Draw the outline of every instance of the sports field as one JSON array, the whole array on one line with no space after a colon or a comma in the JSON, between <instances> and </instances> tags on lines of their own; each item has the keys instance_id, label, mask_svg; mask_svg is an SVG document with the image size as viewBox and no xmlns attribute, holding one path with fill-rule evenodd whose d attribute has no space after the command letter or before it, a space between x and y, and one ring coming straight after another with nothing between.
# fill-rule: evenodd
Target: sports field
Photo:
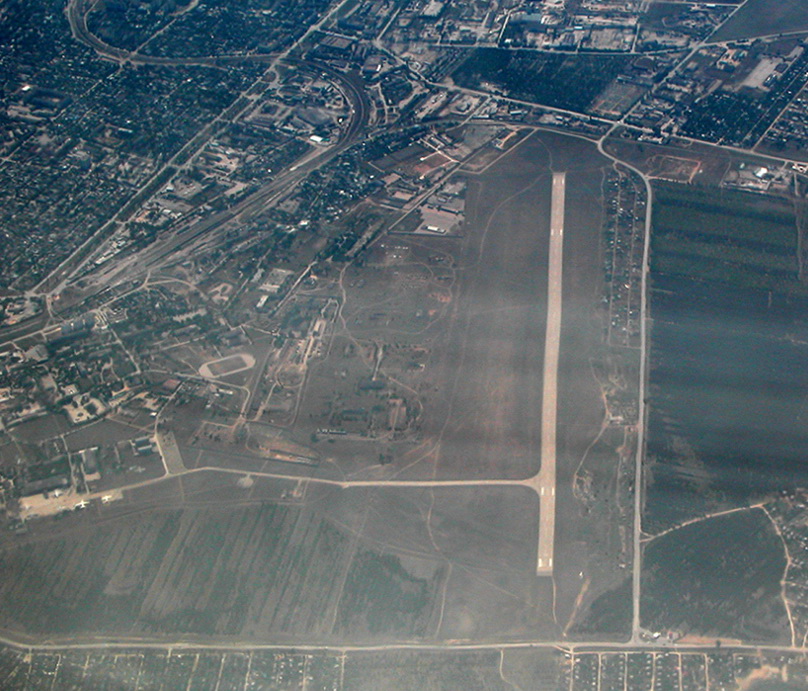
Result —
<instances>
[{"instance_id":1,"label":"sports field","mask_svg":"<svg viewBox=\"0 0 808 691\"><path fill-rule=\"evenodd\" d=\"M242 354L234 354L205 363L200 368L200 374L205 377L214 378L219 378L251 369L255 364L255 359L251 354L244 353Z\"/></svg>"}]
</instances>

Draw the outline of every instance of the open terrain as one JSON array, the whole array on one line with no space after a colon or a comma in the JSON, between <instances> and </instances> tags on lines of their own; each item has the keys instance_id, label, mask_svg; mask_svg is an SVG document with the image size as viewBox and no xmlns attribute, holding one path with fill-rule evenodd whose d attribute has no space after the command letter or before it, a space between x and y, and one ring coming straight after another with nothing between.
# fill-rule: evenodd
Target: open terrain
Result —
<instances>
[{"instance_id":1,"label":"open terrain","mask_svg":"<svg viewBox=\"0 0 808 691\"><path fill-rule=\"evenodd\" d=\"M771 521L764 510L758 508L704 520L666 534L647 544L644 550L643 575L642 623L648 630L665 633L672 630L679 636L698 636L762 642L786 642L789 625L780 585L786 565L786 557Z\"/></svg>"},{"instance_id":2,"label":"open terrain","mask_svg":"<svg viewBox=\"0 0 808 691\"><path fill-rule=\"evenodd\" d=\"M607 422L601 371L610 369L600 308L605 288L601 277L606 163L590 142L537 132L482 173L459 173L467 186L467 220L457 238L418 238L392 233L380 239L364 259L325 276L319 287L291 301L285 324L298 337L281 346L262 336L216 356L189 343L176 351L188 371L228 379L220 384L188 383L159 415L160 447L173 452L169 480L146 482L111 504L92 503L82 514L48 520L15 543L8 537L2 557L5 628L35 635L173 636L285 641L474 640L487 637L552 639L586 629L591 605L606 593L622 607L629 601L625 588L627 494L621 492L621 461L631 450L631 421ZM551 379L544 380L548 280L558 289ZM549 406L555 440L551 471L542 471L542 408ZM555 228L559 265L548 279L552 197L556 200ZM605 629L627 637L628 621L618 616ZM566 195L552 195L553 175L564 182Z\"/></svg>"},{"instance_id":3,"label":"open terrain","mask_svg":"<svg viewBox=\"0 0 808 691\"><path fill-rule=\"evenodd\" d=\"M798 0L749 0L711 37L711 41L724 41L744 39L803 31L808 31L808 6Z\"/></svg>"},{"instance_id":4,"label":"open terrain","mask_svg":"<svg viewBox=\"0 0 808 691\"><path fill-rule=\"evenodd\" d=\"M522 636L553 633L552 614L536 583L534 549L536 525L524 517L536 515L536 495L524 488L337 488L255 478L245 482L234 474L202 473L147 487L110 506L90 506L82 516L58 519L16 542L4 545L1 558L3 628L53 638L80 639L101 634L111 638L154 636L203 640L370 641ZM170 507L160 507L173 495Z\"/></svg>"},{"instance_id":5,"label":"open terrain","mask_svg":"<svg viewBox=\"0 0 808 691\"><path fill-rule=\"evenodd\" d=\"M2 9L4 90L2 94L0 256L0 502L7 515L0 531L0 688L408 691L753 689L783 680L808 688L808 474L805 470L808 315L805 82L808 62L808 9L804 0L766 0L530 3L367 0L102 0L7 0Z\"/></svg>"},{"instance_id":6,"label":"open terrain","mask_svg":"<svg viewBox=\"0 0 808 691\"><path fill-rule=\"evenodd\" d=\"M663 634L725 637L738 640L797 641L801 625L802 590L789 588L796 577L785 568L802 561L788 553L802 549L799 534L783 526L805 508L793 493L808 482L802 457L807 438L804 421L806 379L803 373L808 339L804 316L808 303L804 273L803 226L799 205L779 197L709 186L686 186L655 183L650 296L654 318L651 336L648 434L642 531L644 536L641 619L643 626ZM774 500L781 496L785 511Z\"/></svg>"},{"instance_id":7,"label":"open terrain","mask_svg":"<svg viewBox=\"0 0 808 691\"><path fill-rule=\"evenodd\" d=\"M808 339L803 318L808 300L808 291L800 276L797 222L793 205L773 197L716 189L659 184L656 189L652 248L653 314L647 491L644 529L652 533L692 517L748 504L772 491L802 485L806 480L802 454L806 439L802 418L805 401L804 361Z\"/></svg>"},{"instance_id":8,"label":"open terrain","mask_svg":"<svg viewBox=\"0 0 808 691\"><path fill-rule=\"evenodd\" d=\"M298 417L288 432L305 445L318 430L339 428L348 434L320 435L313 452L333 458L351 480L371 476L407 479L526 479L539 471L550 219L551 171L567 171L567 203L563 278L564 282L558 405L565 409L567 397L578 378L594 382L591 372L577 370L567 364L567 357L588 363L588 350L600 335L594 309L603 286L589 271L599 266L601 214L600 186L603 161L590 144L577 140L538 133L480 174L459 173L466 186L466 217L459 237L431 238L394 234L381 239L361 264L345 268L338 280L344 299L323 358L310 366ZM589 420L597 433L600 395L596 387L574 394L586 408L595 406ZM407 409L396 430L390 428L390 398L403 400Z\"/></svg>"}]
</instances>

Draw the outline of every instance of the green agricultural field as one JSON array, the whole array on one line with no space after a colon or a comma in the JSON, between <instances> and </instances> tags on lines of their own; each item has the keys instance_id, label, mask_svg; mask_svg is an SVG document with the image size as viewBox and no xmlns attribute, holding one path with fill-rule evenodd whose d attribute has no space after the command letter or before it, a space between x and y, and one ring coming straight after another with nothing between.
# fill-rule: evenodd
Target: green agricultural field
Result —
<instances>
[{"instance_id":1,"label":"green agricultural field","mask_svg":"<svg viewBox=\"0 0 808 691\"><path fill-rule=\"evenodd\" d=\"M707 187L656 184L651 253L651 332L648 440L646 459L647 499L643 527L648 532L659 532L690 518L751 503L784 486L801 486L805 482L803 451L807 436L800 418L804 406L806 341L805 311L808 304L808 283L800 266L800 230L793 202L773 196Z\"/></svg>"},{"instance_id":2,"label":"green agricultural field","mask_svg":"<svg viewBox=\"0 0 808 691\"><path fill-rule=\"evenodd\" d=\"M788 623L779 585L787 563L783 548L771 521L761 508L701 521L671 532L650 542L645 549L643 563L641 614L643 626L652 631L676 631L684 635L724 637L749 641L785 642Z\"/></svg>"},{"instance_id":3,"label":"green agricultural field","mask_svg":"<svg viewBox=\"0 0 808 691\"><path fill-rule=\"evenodd\" d=\"M654 209L654 226L652 268L655 273L677 276L698 276L704 280L736 286L790 293L808 293L808 286L798 281L797 235L793 208L775 199L749 193L705 188L693 188L663 183L656 186Z\"/></svg>"},{"instance_id":4,"label":"green agricultural field","mask_svg":"<svg viewBox=\"0 0 808 691\"><path fill-rule=\"evenodd\" d=\"M712 41L725 41L781 34L808 30L808 5L798 0L750 0L711 37Z\"/></svg>"},{"instance_id":5,"label":"green agricultural field","mask_svg":"<svg viewBox=\"0 0 808 691\"><path fill-rule=\"evenodd\" d=\"M345 557L346 536L319 517L289 506L265 504L230 511L193 509L158 511L140 517L135 523L125 517L99 526L94 530L61 536L6 551L2 558L3 583L0 595L7 618L4 626L31 633L48 631L57 634L153 632L158 633L201 633L217 635L254 634L262 630L313 631L339 583L330 578L334 563ZM309 597L309 609L302 603Z\"/></svg>"},{"instance_id":6,"label":"green agricultural field","mask_svg":"<svg viewBox=\"0 0 808 691\"><path fill-rule=\"evenodd\" d=\"M360 488L345 490L330 486L310 487L292 501L294 483L278 483L262 480L237 484L238 475L208 472L153 484L127 499L60 519L17 540L8 539L0 552L0 627L18 634L80 640L83 636L136 637L229 641L387 641L459 637L473 633L483 636L554 635L549 601L535 596L535 554L537 542L538 502L533 492L520 487L436 488ZM159 499L163 484L172 489Z\"/></svg>"}]
</instances>

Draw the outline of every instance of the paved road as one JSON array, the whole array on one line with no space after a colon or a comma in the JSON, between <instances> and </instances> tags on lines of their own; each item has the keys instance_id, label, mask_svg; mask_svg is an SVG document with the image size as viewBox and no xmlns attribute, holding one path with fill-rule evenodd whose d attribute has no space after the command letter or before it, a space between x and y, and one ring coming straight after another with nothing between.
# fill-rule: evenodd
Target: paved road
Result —
<instances>
[{"instance_id":1,"label":"paved road","mask_svg":"<svg viewBox=\"0 0 808 691\"><path fill-rule=\"evenodd\" d=\"M637 434L635 457L633 541L632 590L632 643L640 643L642 634L640 613L641 595L642 547L642 513L644 505L644 484L643 465L645 446L646 395L648 374L648 290L650 259L650 247L652 220L653 194L650 177L637 168L609 153L604 146L610 133L606 133L597 143L598 152L640 177L645 187L646 195L646 214L644 226L644 237L641 288L640 321L640 373L638 389L638 419L636 427Z\"/></svg>"},{"instance_id":2,"label":"paved road","mask_svg":"<svg viewBox=\"0 0 808 691\"><path fill-rule=\"evenodd\" d=\"M547 312L547 320L544 359L542 411L541 466L538 477L540 505L539 539L537 561L537 575L551 575L553 569L555 510L556 464L557 387L562 304L562 276L565 191L565 172L553 173L551 206Z\"/></svg>"},{"instance_id":3,"label":"paved road","mask_svg":"<svg viewBox=\"0 0 808 691\"><path fill-rule=\"evenodd\" d=\"M69 636L33 635L0 629L0 645L32 653L53 652L69 650L100 651L104 650L113 651L121 649L128 653L152 650L171 652L182 651L249 652L273 650L303 653L326 652L333 653L403 651L444 652L521 650L551 650L571 653L602 652L662 652L691 653L716 652L716 643L673 645L658 641L642 641L639 645L624 641L576 642L561 640L502 640L494 639L472 643L466 640L458 640L443 642L416 642L352 644L326 643L305 643L291 639L268 642L259 638L239 638L231 636L207 636L188 634L171 641L163 640L158 634L137 636L88 635L79 637L73 634ZM724 640L721 650L744 651L754 656L764 652L782 654L805 654L805 648L791 646L750 644L734 644Z\"/></svg>"}]
</instances>

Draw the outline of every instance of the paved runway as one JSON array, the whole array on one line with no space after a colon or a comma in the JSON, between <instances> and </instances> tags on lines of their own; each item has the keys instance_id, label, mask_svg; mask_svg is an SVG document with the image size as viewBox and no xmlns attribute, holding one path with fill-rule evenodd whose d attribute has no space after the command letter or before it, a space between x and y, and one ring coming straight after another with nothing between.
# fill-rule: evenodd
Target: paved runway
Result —
<instances>
[{"instance_id":1,"label":"paved runway","mask_svg":"<svg viewBox=\"0 0 808 691\"><path fill-rule=\"evenodd\" d=\"M539 540L537 562L537 575L552 575L553 563L555 515L557 387L562 305L562 274L565 195L565 173L553 173L552 187L548 284L547 323L544 358L542 412L541 466L538 478L539 482L540 508Z\"/></svg>"}]
</instances>

